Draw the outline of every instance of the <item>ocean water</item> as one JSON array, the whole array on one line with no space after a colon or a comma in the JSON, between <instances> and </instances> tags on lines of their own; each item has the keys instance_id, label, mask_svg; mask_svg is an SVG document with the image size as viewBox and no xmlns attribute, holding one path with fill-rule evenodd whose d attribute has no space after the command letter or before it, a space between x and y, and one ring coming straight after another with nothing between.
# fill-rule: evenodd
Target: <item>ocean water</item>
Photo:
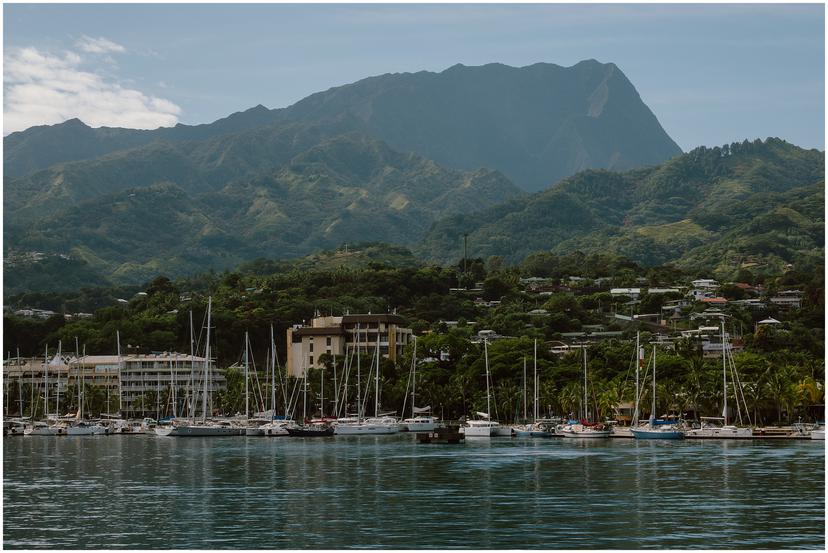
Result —
<instances>
[{"instance_id":1,"label":"ocean water","mask_svg":"<svg viewBox=\"0 0 828 553\"><path fill-rule=\"evenodd\" d=\"M825 502L824 441L671 441L532 439L469 440L463 445L416 444L414 435L402 435L316 438L162 438L154 436L16 437L3 439L3 545L7 548L487 548L510 549L541 548L825 548Z\"/></svg>"}]
</instances>

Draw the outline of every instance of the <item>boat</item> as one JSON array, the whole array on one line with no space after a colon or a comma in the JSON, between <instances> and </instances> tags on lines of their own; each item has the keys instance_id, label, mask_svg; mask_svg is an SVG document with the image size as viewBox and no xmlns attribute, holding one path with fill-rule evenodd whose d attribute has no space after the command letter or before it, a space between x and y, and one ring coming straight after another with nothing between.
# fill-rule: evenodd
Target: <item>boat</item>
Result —
<instances>
[{"instance_id":1,"label":"boat","mask_svg":"<svg viewBox=\"0 0 828 553\"><path fill-rule=\"evenodd\" d=\"M728 385L727 376L729 355L732 355L724 328L724 321L721 325L723 380L723 408L721 417L701 417L700 427L687 430L685 434L686 438L742 439L753 438L753 428L729 424L727 395ZM734 386L738 420L741 422L741 410L739 400L740 385L732 358L730 358L730 367L734 377ZM746 414L748 413L747 406L745 405Z\"/></svg>"},{"instance_id":2,"label":"boat","mask_svg":"<svg viewBox=\"0 0 828 553\"><path fill-rule=\"evenodd\" d=\"M4 436L13 436L24 435L26 425L24 421L20 420L8 420L3 422L3 432Z\"/></svg>"},{"instance_id":3,"label":"boat","mask_svg":"<svg viewBox=\"0 0 828 553\"><path fill-rule=\"evenodd\" d=\"M684 431L675 427L678 421L660 420L656 419L656 347L653 343L652 364L652 403L649 421L644 425L633 426L630 430L634 438L639 439L651 439L674 440L683 439L685 435ZM637 419L639 397L637 395L635 412Z\"/></svg>"},{"instance_id":4,"label":"boat","mask_svg":"<svg viewBox=\"0 0 828 553\"><path fill-rule=\"evenodd\" d=\"M554 435L554 425L550 425L550 422L540 420L538 407L539 403L539 399L538 395L539 385L537 370L537 339L534 340L534 354L533 358L534 372L533 383L534 395L533 410L534 410L532 422L522 425L517 425L512 427L515 436L520 437L550 437ZM526 393L527 389L526 380L526 360L524 356L523 364L524 374L524 420L527 420L527 402Z\"/></svg>"},{"instance_id":5,"label":"boat","mask_svg":"<svg viewBox=\"0 0 828 553\"><path fill-rule=\"evenodd\" d=\"M458 426L444 426L431 431L416 433L417 443L432 444L459 444L464 442L465 438L464 434L460 430Z\"/></svg>"},{"instance_id":6,"label":"boat","mask_svg":"<svg viewBox=\"0 0 828 553\"><path fill-rule=\"evenodd\" d=\"M745 439L753 437L753 429L727 424L727 419L724 417L700 417L700 427L696 428L688 429L685 434L685 438L716 438Z\"/></svg>"},{"instance_id":7,"label":"boat","mask_svg":"<svg viewBox=\"0 0 828 553\"><path fill-rule=\"evenodd\" d=\"M286 427L286 430L291 437L326 437L334 435L334 428L330 425L322 423L311 423L293 427Z\"/></svg>"},{"instance_id":8,"label":"boat","mask_svg":"<svg viewBox=\"0 0 828 553\"><path fill-rule=\"evenodd\" d=\"M189 420L174 419L168 424L155 424L154 420L145 418L143 425L149 432L161 437L212 437L237 436L243 433L242 429L226 420L212 420L207 417L209 393L210 373L210 350L212 297L208 297L206 337L204 369L202 401L202 414L201 421L197 423L194 416L195 400L191 401L191 415ZM194 397L196 391L191 390Z\"/></svg>"},{"instance_id":9,"label":"boat","mask_svg":"<svg viewBox=\"0 0 828 553\"><path fill-rule=\"evenodd\" d=\"M825 441L825 427L814 428L810 433L810 440L820 440Z\"/></svg>"},{"instance_id":10,"label":"boat","mask_svg":"<svg viewBox=\"0 0 828 553\"><path fill-rule=\"evenodd\" d=\"M583 350L584 386L584 394L582 406L584 419L580 420L571 419L565 424L556 426L556 434L568 438L586 438L590 439L601 438L609 438L612 430L602 423L589 421L587 386L587 359L586 348L584 345Z\"/></svg>"},{"instance_id":11,"label":"boat","mask_svg":"<svg viewBox=\"0 0 828 553\"><path fill-rule=\"evenodd\" d=\"M431 432L442 426L436 417L431 416L431 406L417 408L415 403L416 393L416 376L417 354L417 340L415 335L413 348L411 378L412 387L411 398L411 417L403 420L401 426L401 431L418 432ZM405 412L405 404L402 411Z\"/></svg>"},{"instance_id":12,"label":"boat","mask_svg":"<svg viewBox=\"0 0 828 553\"><path fill-rule=\"evenodd\" d=\"M68 425L64 422L60 421L53 421L52 424L42 421L38 421L32 423L24 429L24 436L62 436L67 434Z\"/></svg>"},{"instance_id":13,"label":"boat","mask_svg":"<svg viewBox=\"0 0 828 553\"><path fill-rule=\"evenodd\" d=\"M364 420L361 415L360 393L357 394L358 414L355 422L353 419L345 421L340 419L333 428L333 432L338 435L382 435L395 434L400 432L400 423L396 418L387 414L383 415L379 413L379 384L380 356L379 343L378 341L375 353L376 364L375 381L375 416ZM359 354L357 354L358 370L357 380L359 383Z\"/></svg>"},{"instance_id":14,"label":"boat","mask_svg":"<svg viewBox=\"0 0 828 553\"><path fill-rule=\"evenodd\" d=\"M487 340L484 338L483 342L484 346L484 353L486 384L487 412L476 412L479 419L466 421L465 426L461 427L460 430L466 438L472 437L477 438L487 438L504 435L499 422L490 420L491 407L490 378L488 359ZM511 436L511 428L507 427L509 436Z\"/></svg>"}]
</instances>

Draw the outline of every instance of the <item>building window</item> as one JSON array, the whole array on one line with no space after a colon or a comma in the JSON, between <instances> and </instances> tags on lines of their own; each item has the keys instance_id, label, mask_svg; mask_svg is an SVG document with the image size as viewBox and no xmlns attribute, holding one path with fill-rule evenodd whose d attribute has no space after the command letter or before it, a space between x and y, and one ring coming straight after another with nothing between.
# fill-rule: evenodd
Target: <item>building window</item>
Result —
<instances>
[{"instance_id":1,"label":"building window","mask_svg":"<svg viewBox=\"0 0 828 553\"><path fill-rule=\"evenodd\" d=\"M314 362L314 359L312 355L310 355L309 358L309 365L313 366Z\"/></svg>"},{"instance_id":2,"label":"building window","mask_svg":"<svg viewBox=\"0 0 828 553\"><path fill-rule=\"evenodd\" d=\"M312 340L310 340L309 345L309 351L312 352L314 351L314 341Z\"/></svg>"},{"instance_id":3,"label":"building window","mask_svg":"<svg viewBox=\"0 0 828 553\"><path fill-rule=\"evenodd\" d=\"M332 341L330 336L329 336L327 337L326 338L326 344L327 346L331 346Z\"/></svg>"}]
</instances>

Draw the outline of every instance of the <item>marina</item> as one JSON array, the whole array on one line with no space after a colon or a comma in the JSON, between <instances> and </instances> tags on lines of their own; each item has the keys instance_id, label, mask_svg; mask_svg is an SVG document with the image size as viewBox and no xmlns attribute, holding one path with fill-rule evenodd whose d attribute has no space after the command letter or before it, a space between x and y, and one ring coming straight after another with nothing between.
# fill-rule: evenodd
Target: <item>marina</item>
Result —
<instances>
[{"instance_id":1,"label":"marina","mask_svg":"<svg viewBox=\"0 0 828 553\"><path fill-rule=\"evenodd\" d=\"M466 548L824 548L824 442L805 440L579 440L528 438L469 440L460 445L420 445L410 432L386 436L268 439L241 437L162 439L153 435L90 436L81 438L8 438L4 440L4 547L9 548L405 548L409 547ZM411 512L429 514L413 521ZM69 509L83 517L65 517Z\"/></svg>"}]
</instances>

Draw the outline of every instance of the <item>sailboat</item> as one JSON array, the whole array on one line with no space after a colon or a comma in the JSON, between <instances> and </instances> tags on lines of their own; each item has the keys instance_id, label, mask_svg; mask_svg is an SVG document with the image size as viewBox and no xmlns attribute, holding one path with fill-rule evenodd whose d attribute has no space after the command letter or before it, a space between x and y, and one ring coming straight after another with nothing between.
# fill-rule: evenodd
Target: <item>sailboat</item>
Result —
<instances>
[{"instance_id":1,"label":"sailboat","mask_svg":"<svg viewBox=\"0 0 828 553\"><path fill-rule=\"evenodd\" d=\"M207 436L236 436L240 433L238 428L226 421L217 422L209 421L207 417L210 379L210 334L212 298L208 297L207 325L204 370L204 386L202 398L202 418L200 424L196 423L193 412L189 421L182 421L174 420L170 425L158 425L153 429L156 435L165 437L169 436L184 437L196 436L200 437Z\"/></svg>"},{"instance_id":2,"label":"sailboat","mask_svg":"<svg viewBox=\"0 0 828 553\"><path fill-rule=\"evenodd\" d=\"M360 402L359 393L357 399L358 406L357 421L340 422L335 426L334 433L345 435L372 435L395 434L400 431L400 426L396 418L387 414L379 414L379 381L380 361L379 334L378 332L377 343L375 353L376 364L375 383L375 402L374 417L366 419L362 419L362 407ZM357 353L358 371L357 381L359 385L359 353Z\"/></svg>"},{"instance_id":3,"label":"sailboat","mask_svg":"<svg viewBox=\"0 0 828 553\"><path fill-rule=\"evenodd\" d=\"M722 359L723 373L723 406L722 417L702 417L701 428L686 430L686 438L751 438L754 431L750 428L729 424L727 395L728 387L727 375L728 371L728 360L730 360L730 368L734 378L734 393L739 421L741 422L741 411L739 401L740 384L731 355L729 343L725 332L724 321L722 321L721 326ZM747 405L745 410L748 414Z\"/></svg>"},{"instance_id":4,"label":"sailboat","mask_svg":"<svg viewBox=\"0 0 828 553\"><path fill-rule=\"evenodd\" d=\"M491 408L490 376L488 358L487 340L483 339L486 383L487 412L476 412L477 416L481 418L466 421L466 425L459 429L466 437L490 437L499 435L500 425L498 421L492 421L490 416ZM509 428L509 435L511 435L511 428Z\"/></svg>"},{"instance_id":5,"label":"sailboat","mask_svg":"<svg viewBox=\"0 0 828 553\"><path fill-rule=\"evenodd\" d=\"M611 433L610 429L606 428L604 424L598 423L588 422L589 416L588 403L587 364L587 360L586 346L582 346L583 354L584 382L584 394L582 406L584 418L580 421L569 421L568 424L559 426L555 431L564 437L571 438L609 438Z\"/></svg>"},{"instance_id":6,"label":"sailboat","mask_svg":"<svg viewBox=\"0 0 828 553\"><path fill-rule=\"evenodd\" d=\"M430 432L441 426L437 419L431 415L431 407L417 408L415 399L416 397L416 376L417 354L417 341L415 335L413 349L411 378L412 384L411 400L412 406L411 417L403 420L403 425L408 432Z\"/></svg>"},{"instance_id":7,"label":"sailboat","mask_svg":"<svg viewBox=\"0 0 828 553\"><path fill-rule=\"evenodd\" d=\"M533 363L534 367L533 387L534 391L533 416L533 421L524 425L512 427L516 437L550 437L554 435L554 429L549 426L549 421L542 421L539 417L539 383L537 369L537 339L534 340L534 359ZM526 361L524 356L524 420L526 417Z\"/></svg>"},{"instance_id":8,"label":"sailboat","mask_svg":"<svg viewBox=\"0 0 828 553\"><path fill-rule=\"evenodd\" d=\"M303 380L304 388L303 411L303 424L294 426L287 427L286 430L291 437L324 437L333 436L334 432L334 428L329 424L321 422L307 422L307 391L308 387L307 382L307 372L305 371Z\"/></svg>"},{"instance_id":9,"label":"sailboat","mask_svg":"<svg viewBox=\"0 0 828 553\"><path fill-rule=\"evenodd\" d=\"M685 432L675 427L676 421L665 421L656 419L656 347L653 343L652 371L653 369L652 384L652 403L649 422L644 425L638 425L631 428L630 430L635 439L651 439L674 440L684 439ZM637 395L635 412L637 419L639 397Z\"/></svg>"}]
</instances>

